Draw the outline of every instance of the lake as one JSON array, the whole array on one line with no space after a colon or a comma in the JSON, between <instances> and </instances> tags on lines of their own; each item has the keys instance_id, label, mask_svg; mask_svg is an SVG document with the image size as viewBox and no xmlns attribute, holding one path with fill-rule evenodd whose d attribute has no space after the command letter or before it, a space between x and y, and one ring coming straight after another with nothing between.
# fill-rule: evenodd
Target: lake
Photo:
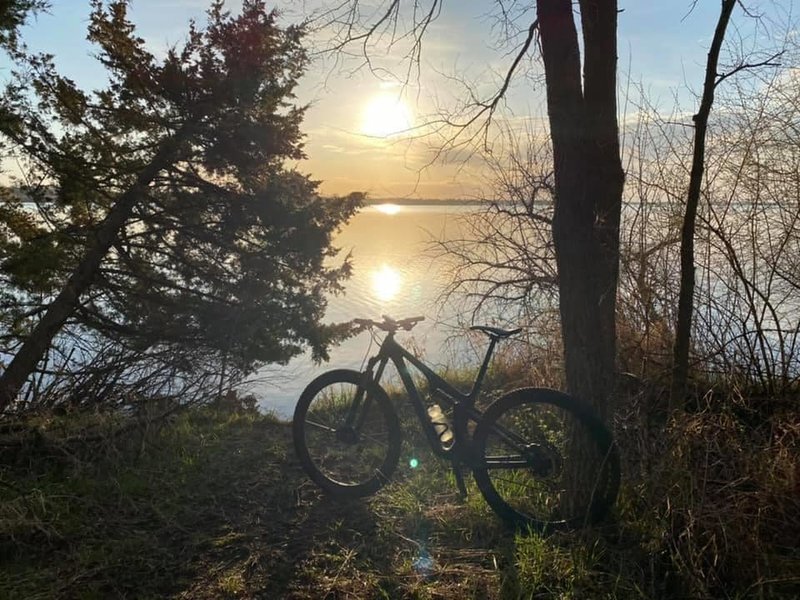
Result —
<instances>
[{"instance_id":1,"label":"lake","mask_svg":"<svg viewBox=\"0 0 800 600\"><path fill-rule=\"evenodd\" d=\"M340 233L334 243L344 254L352 252L353 276L345 284L345 294L331 298L326 316L328 322L344 322L360 317L378 319L385 314L398 318L421 315L427 318L410 333L399 333L398 340L411 347L432 366L478 365L486 347L482 336L465 337L463 323L471 324L471 315L460 313L458 304L441 300L442 290L452 279L447 260L435 260L430 249L432 241L470 237L470 231L461 221L469 212L481 210L478 206L438 205L412 206L380 205L363 208ZM752 255L750 280L759 283L775 313L765 313L753 324L753 310L744 305L746 298L721 250L710 247L704 255L698 254L697 298L695 342L700 349L706 345L709 356L723 355L726 360L739 360L743 366L779 361L776 368L786 370L785 377L795 378L800 371L798 303L795 286L772 281L775 273L761 266L763 259ZM289 418L304 387L317 375L332 368L361 369L366 359L377 351L367 331L332 349L330 362L315 366L307 355L298 357L285 366L269 366L260 370L247 389L256 395L261 408ZM670 228L672 207L665 205L648 205L646 215L636 206L626 206L623 217L631 228L638 222L648 223L641 243L646 247L666 248L651 258L654 278L648 282L667 295L676 278L675 246L668 248L659 240ZM483 314L495 315L490 324L513 327L517 324L513 311L506 315L503 306L493 306ZM621 297L633 292L632 302L637 306L635 282L622 273ZM763 331L762 348L756 344L755 331ZM738 250L742 260L749 256L747 244ZM738 215L730 214L727 222L734 223ZM749 212L737 218L750 222ZM774 228L778 233L785 226L778 224ZM705 367L717 368L710 361ZM779 329L784 337L776 336Z\"/></svg>"},{"instance_id":2,"label":"lake","mask_svg":"<svg viewBox=\"0 0 800 600\"><path fill-rule=\"evenodd\" d=\"M476 206L414 206L385 204L365 207L345 226L335 239L335 246L341 249L342 256L351 251L353 275L345 284L345 294L330 298L325 322L342 322L357 318L379 319L384 314L399 318L422 315L427 319L415 327L412 333L398 334L398 340L416 349L429 364L443 366L458 360L479 360L466 341L459 343L457 338L459 315L455 305L442 301L441 294L449 278L445 264L435 259L430 251L432 240L449 239L460 233L459 218ZM331 349L329 362L315 366L308 355L297 357L285 366L268 366L261 369L247 387L258 399L260 408L273 411L283 418L291 417L296 402L304 387L318 374L333 368L361 368L369 351L370 356L378 350L376 345L370 346L370 334L364 332Z\"/></svg>"}]
</instances>

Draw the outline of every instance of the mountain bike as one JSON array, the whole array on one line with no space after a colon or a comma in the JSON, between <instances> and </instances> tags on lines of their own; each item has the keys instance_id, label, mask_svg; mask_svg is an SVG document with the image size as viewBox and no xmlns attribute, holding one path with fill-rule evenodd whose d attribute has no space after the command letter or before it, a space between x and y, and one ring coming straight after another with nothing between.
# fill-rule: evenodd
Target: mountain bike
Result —
<instances>
[{"instance_id":1,"label":"mountain bike","mask_svg":"<svg viewBox=\"0 0 800 600\"><path fill-rule=\"evenodd\" d=\"M620 480L619 459L610 432L590 408L570 395L549 388L519 388L498 398L482 413L476 406L496 343L520 332L481 325L470 328L488 335L488 349L469 393L460 392L397 342L394 335L399 331L410 331L423 317L396 320L384 315L383 320L357 319L352 322L361 329L386 332L377 354L368 360L364 372L342 369L328 371L312 381L301 394L293 416L293 442L302 467L313 482L335 498L357 498L375 493L392 478L401 453L401 429L396 410L380 383L388 362L393 362L426 439L434 453L452 463L456 484L463 497L467 492L462 470L471 469L478 490L495 513L513 527L546 530L575 527L599 521L614 503ZM426 401L406 364L412 365L426 380Z\"/></svg>"}]
</instances>

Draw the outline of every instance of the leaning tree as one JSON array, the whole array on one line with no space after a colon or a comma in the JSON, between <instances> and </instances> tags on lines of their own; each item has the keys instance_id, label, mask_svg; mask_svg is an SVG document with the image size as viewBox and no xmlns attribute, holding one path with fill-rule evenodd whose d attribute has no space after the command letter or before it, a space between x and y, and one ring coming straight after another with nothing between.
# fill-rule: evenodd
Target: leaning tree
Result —
<instances>
[{"instance_id":1,"label":"leaning tree","mask_svg":"<svg viewBox=\"0 0 800 600\"><path fill-rule=\"evenodd\" d=\"M309 346L318 357L343 330L321 325L326 295L336 291L349 270L348 262L336 261L331 235L353 214L360 198L324 199L317 194L317 183L286 164L303 157L300 125L304 110L293 103L293 91L307 61L301 42L305 30L294 26L282 27L261 0L245 0L240 14L232 17L218 0L210 6L206 28L191 24L185 43L158 59L137 34L127 14L127 1L94 1L88 34L109 77L106 88L89 93L58 73L49 58L15 50L16 76L3 94L3 134L27 169L14 189L6 188L0 216L0 254L2 282L2 354L14 357L0 376L0 410L14 400L58 335L69 334L114 350L103 368L114 371L123 356L137 364L140 373L164 372L174 379L191 382L202 365L215 364L244 372L263 362L283 362ZM131 380L117 372L116 381Z\"/></svg>"}]
</instances>

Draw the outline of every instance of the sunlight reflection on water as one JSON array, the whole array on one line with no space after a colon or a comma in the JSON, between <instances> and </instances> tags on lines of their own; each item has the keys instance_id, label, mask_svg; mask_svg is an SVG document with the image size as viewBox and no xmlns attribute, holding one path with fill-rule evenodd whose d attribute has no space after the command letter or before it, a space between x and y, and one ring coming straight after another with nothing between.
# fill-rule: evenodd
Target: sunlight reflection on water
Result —
<instances>
[{"instance_id":1,"label":"sunlight reflection on water","mask_svg":"<svg viewBox=\"0 0 800 600\"><path fill-rule=\"evenodd\" d=\"M398 318L422 315L427 319L410 332L399 335L397 340L407 347L423 348L425 360L435 366L449 362L452 349L444 344L455 323L455 310L440 305L439 297L446 282L444 268L425 251L431 239L443 239L457 234L457 213L462 213L468 207L452 207L379 205L364 207L340 233L334 242L342 257L352 253L353 276L346 282L344 294L330 298L325 321L330 322L344 322L358 317L378 319L385 314ZM332 368L349 368L360 369L370 346L368 334L362 334L346 341L331 350L331 361L315 366L307 355L295 358L286 366L268 366L258 372L249 388L257 397L262 408L275 411L280 417L289 418L302 389L317 375ZM373 355L377 349L373 344L370 351Z\"/></svg>"},{"instance_id":2,"label":"sunlight reflection on water","mask_svg":"<svg viewBox=\"0 0 800 600\"><path fill-rule=\"evenodd\" d=\"M397 269L384 263L378 270L373 270L371 274L372 288L373 293L378 299L386 301L396 297L402 286L404 280Z\"/></svg>"},{"instance_id":3,"label":"sunlight reflection on water","mask_svg":"<svg viewBox=\"0 0 800 600\"><path fill-rule=\"evenodd\" d=\"M385 203L383 204L375 205L374 208L376 211L389 215L394 215L399 213L403 209L399 205L390 203Z\"/></svg>"}]
</instances>

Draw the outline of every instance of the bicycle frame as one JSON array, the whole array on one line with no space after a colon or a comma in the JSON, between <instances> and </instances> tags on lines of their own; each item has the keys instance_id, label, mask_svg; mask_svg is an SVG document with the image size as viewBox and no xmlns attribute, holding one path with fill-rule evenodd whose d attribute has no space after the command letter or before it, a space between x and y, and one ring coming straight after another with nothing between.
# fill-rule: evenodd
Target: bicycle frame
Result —
<instances>
[{"instance_id":1,"label":"bicycle frame","mask_svg":"<svg viewBox=\"0 0 800 600\"><path fill-rule=\"evenodd\" d=\"M390 480L403 452L402 431L395 407L379 384L390 362L395 366L432 453L451 462L455 483L463 498L468 494L464 471L471 470L478 490L497 514L515 526L533 526L543 529L568 527L602 517L616 498L619 482L619 461L610 433L588 408L567 394L545 388L523 387L502 394L487 407L477 403L496 344L520 331L484 326L471 327L490 336L485 356L469 392L461 392L394 340L397 330L410 331L423 317L395 320L385 315L382 322L365 319L353 319L354 330L379 330L386 333L375 355L368 359L365 370L335 369L319 376L306 387L298 402L292 427L293 441L303 468L324 491L346 498L358 498L374 493ZM574 460L602 461L585 465L597 474L578 480L563 466L571 454L576 431L589 442ZM429 411L429 395L452 415L447 431L438 409ZM408 467L415 468L419 462L411 457ZM412 367L423 376L412 376Z\"/></svg>"},{"instance_id":2,"label":"bicycle frame","mask_svg":"<svg viewBox=\"0 0 800 600\"><path fill-rule=\"evenodd\" d=\"M369 359L363 376L378 385L389 360L393 363L397 370L432 450L439 456L469 462L470 438L467 425L470 420L477 421L482 414L473 407L479 394L496 344L498 340L492 336L483 362L471 390L465 394L458 390L434 372L420 360L400 345L394 338L394 332L388 332L376 356ZM453 410L453 443L448 447L443 446L435 427L428 416L426 405L409 371L406 361L422 373L428 384L430 391L444 406ZM358 410L359 400L353 404L354 413Z\"/></svg>"}]
</instances>

